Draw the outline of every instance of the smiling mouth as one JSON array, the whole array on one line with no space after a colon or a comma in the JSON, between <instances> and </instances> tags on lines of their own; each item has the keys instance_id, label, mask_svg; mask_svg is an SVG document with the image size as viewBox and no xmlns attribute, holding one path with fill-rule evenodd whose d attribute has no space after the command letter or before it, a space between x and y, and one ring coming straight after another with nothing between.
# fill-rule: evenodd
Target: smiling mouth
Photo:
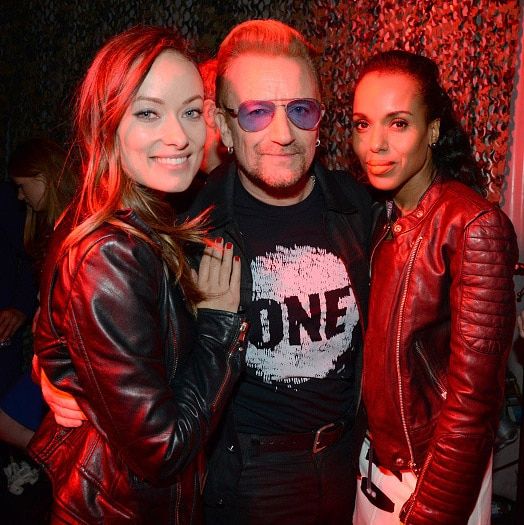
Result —
<instances>
[{"instance_id":1,"label":"smiling mouth","mask_svg":"<svg viewBox=\"0 0 524 525\"><path fill-rule=\"evenodd\" d=\"M187 154L186 156L180 157L154 157L155 161L159 163L160 164L168 166L177 166L183 164L188 161L189 157Z\"/></svg>"}]
</instances>

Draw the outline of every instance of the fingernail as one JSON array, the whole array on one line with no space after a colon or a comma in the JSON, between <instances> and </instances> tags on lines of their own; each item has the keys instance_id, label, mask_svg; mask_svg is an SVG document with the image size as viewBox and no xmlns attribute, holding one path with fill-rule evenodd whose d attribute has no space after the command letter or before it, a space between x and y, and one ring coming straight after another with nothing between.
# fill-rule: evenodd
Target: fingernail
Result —
<instances>
[{"instance_id":1,"label":"fingernail","mask_svg":"<svg viewBox=\"0 0 524 525\"><path fill-rule=\"evenodd\" d=\"M223 238L222 237L218 237L217 239L216 237L216 241L217 243L221 243L223 242Z\"/></svg>"},{"instance_id":2,"label":"fingernail","mask_svg":"<svg viewBox=\"0 0 524 525\"><path fill-rule=\"evenodd\" d=\"M240 258L237 254L235 257L234 255L234 260L237 262L241 261L240 260Z\"/></svg>"},{"instance_id":3,"label":"fingernail","mask_svg":"<svg viewBox=\"0 0 524 525\"><path fill-rule=\"evenodd\" d=\"M231 242L227 242L225 246L225 248L229 250L229 248L230 250L233 246Z\"/></svg>"}]
</instances>

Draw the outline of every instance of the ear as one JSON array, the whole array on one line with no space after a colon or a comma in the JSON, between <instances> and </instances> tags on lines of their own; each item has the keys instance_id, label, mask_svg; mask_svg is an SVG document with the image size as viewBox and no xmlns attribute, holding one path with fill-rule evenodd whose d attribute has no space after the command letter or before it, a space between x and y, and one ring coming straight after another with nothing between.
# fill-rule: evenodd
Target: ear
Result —
<instances>
[{"instance_id":1,"label":"ear","mask_svg":"<svg viewBox=\"0 0 524 525\"><path fill-rule=\"evenodd\" d=\"M435 119L430 123L429 128L429 135L430 143L429 145L433 144L437 142L439 138L440 128L440 119Z\"/></svg>"},{"instance_id":2,"label":"ear","mask_svg":"<svg viewBox=\"0 0 524 525\"><path fill-rule=\"evenodd\" d=\"M218 126L215 121L216 106L214 101L210 99L205 99L203 106L203 113L204 119L206 124L209 128L214 129Z\"/></svg>"},{"instance_id":3,"label":"ear","mask_svg":"<svg viewBox=\"0 0 524 525\"><path fill-rule=\"evenodd\" d=\"M222 110L219 109L215 111L215 121L220 131L221 140L226 147L233 147L233 139L231 130L227 122L226 116Z\"/></svg>"}]
</instances>

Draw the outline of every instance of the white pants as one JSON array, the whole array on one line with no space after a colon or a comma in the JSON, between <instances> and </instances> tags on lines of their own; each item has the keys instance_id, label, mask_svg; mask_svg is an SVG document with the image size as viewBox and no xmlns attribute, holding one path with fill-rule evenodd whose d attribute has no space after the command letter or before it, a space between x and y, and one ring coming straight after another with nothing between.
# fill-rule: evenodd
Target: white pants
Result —
<instances>
[{"instance_id":1,"label":"white pants","mask_svg":"<svg viewBox=\"0 0 524 525\"><path fill-rule=\"evenodd\" d=\"M404 504L409 498L415 489L417 478L411 471L402 471L402 482L397 476L386 469L373 466L372 482L394 503L394 512L388 512L380 509L371 503L361 490L361 481L358 482L355 510L353 517L353 525L399 525L399 514ZM475 507L468 521L468 525L490 525L491 519L492 473L492 456L486 471ZM366 458L369 448L369 440L366 438L361 450L359 462L361 478L367 476L368 462Z\"/></svg>"}]
</instances>

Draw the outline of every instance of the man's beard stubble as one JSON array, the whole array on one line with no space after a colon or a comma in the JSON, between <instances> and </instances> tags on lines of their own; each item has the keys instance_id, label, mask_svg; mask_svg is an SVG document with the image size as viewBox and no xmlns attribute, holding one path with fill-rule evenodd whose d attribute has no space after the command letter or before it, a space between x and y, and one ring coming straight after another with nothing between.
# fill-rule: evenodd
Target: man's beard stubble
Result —
<instances>
[{"instance_id":1,"label":"man's beard stubble","mask_svg":"<svg viewBox=\"0 0 524 525\"><path fill-rule=\"evenodd\" d=\"M263 173L263 167L257 166L250 170L244 165L237 161L239 172L243 175L255 186L271 197L278 199L283 199L292 198L301 193L311 178L309 172L312 162L307 162L304 149L293 146L292 150L287 148L282 150L283 153L298 155L301 160L300 164L294 169L292 177L279 178L278 173L278 168L275 168L275 173ZM264 158L262 153L258 158Z\"/></svg>"}]
</instances>

